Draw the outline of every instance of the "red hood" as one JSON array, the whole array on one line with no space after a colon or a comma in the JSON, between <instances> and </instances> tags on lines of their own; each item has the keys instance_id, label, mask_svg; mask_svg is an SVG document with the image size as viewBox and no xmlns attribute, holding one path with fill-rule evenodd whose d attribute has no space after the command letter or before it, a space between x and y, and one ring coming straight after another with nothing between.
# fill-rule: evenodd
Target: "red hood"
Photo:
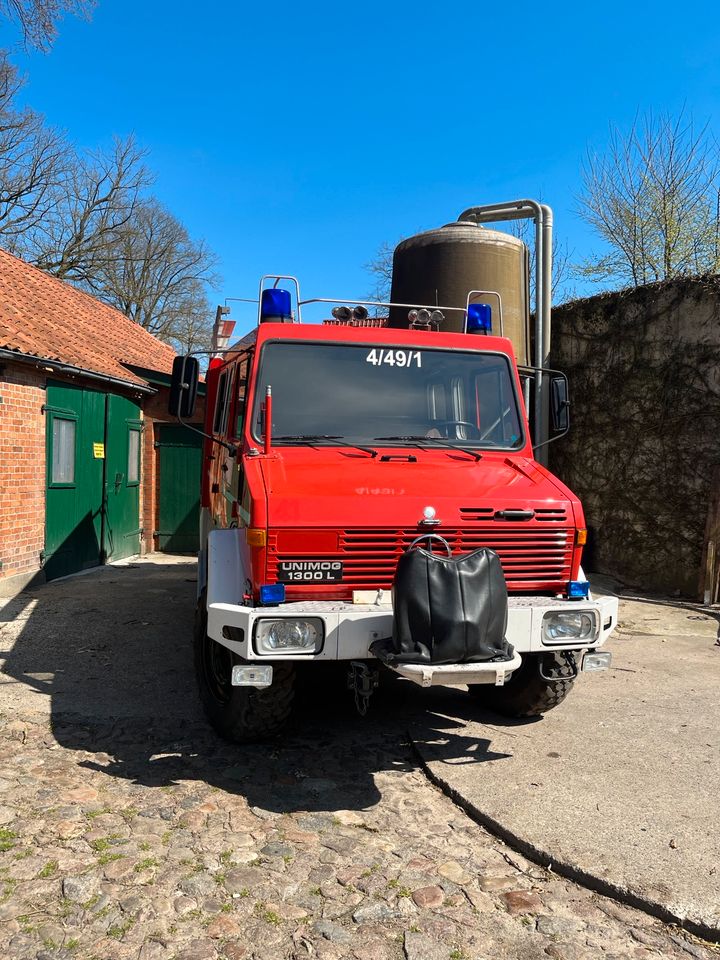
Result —
<instances>
[{"instance_id":1,"label":"red hood","mask_svg":"<svg viewBox=\"0 0 720 960\"><path fill-rule=\"evenodd\" d=\"M415 527L422 518L424 507L433 506L441 523L438 528L460 526L469 519L492 519L492 515L484 517L473 517L460 509L490 508L494 511L512 508L533 510L571 504L567 518L568 526L582 522L577 498L546 470L528 458L486 452L478 463L462 452L400 448L382 451L382 455L405 456L412 454L418 461L395 460L387 462L348 450L303 447L280 449L273 458L261 461L268 500L268 527Z\"/></svg>"}]
</instances>

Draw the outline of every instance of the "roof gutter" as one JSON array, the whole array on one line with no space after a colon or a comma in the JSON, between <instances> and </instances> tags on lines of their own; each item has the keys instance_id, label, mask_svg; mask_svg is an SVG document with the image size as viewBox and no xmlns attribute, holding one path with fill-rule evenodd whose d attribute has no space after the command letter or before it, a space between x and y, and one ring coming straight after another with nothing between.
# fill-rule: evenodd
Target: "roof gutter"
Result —
<instances>
[{"instance_id":1,"label":"roof gutter","mask_svg":"<svg viewBox=\"0 0 720 960\"><path fill-rule=\"evenodd\" d=\"M158 392L149 386L99 373L60 362L26 354L0 347L0 360L21 362L67 375L84 377L90 380L133 390L140 393L152 395Z\"/></svg>"}]
</instances>

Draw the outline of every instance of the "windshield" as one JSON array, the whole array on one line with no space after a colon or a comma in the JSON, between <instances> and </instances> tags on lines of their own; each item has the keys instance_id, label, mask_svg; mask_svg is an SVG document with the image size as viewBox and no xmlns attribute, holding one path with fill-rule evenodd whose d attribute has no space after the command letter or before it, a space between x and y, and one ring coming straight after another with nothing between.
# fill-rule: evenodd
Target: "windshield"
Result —
<instances>
[{"instance_id":1,"label":"windshield","mask_svg":"<svg viewBox=\"0 0 720 960\"><path fill-rule=\"evenodd\" d=\"M523 445L523 432L508 358L504 355L465 351L291 341L267 343L262 350L253 417L253 434L258 441L262 436L262 410L267 384L272 386L272 433L274 442L310 440L329 443L340 439L356 443L418 441L443 441L451 445L493 448L517 449Z\"/></svg>"}]
</instances>

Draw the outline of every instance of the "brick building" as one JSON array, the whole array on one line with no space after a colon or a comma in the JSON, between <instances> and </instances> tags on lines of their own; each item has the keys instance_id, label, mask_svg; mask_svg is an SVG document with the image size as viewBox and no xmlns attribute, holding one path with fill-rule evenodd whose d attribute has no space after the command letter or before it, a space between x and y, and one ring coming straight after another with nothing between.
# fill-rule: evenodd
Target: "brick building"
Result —
<instances>
[{"instance_id":1,"label":"brick building","mask_svg":"<svg viewBox=\"0 0 720 960\"><path fill-rule=\"evenodd\" d=\"M168 421L166 410L173 350L113 308L0 250L0 575L0 595L11 595L27 584L55 578L108 561L156 549L194 550L200 456L198 436Z\"/></svg>"}]
</instances>

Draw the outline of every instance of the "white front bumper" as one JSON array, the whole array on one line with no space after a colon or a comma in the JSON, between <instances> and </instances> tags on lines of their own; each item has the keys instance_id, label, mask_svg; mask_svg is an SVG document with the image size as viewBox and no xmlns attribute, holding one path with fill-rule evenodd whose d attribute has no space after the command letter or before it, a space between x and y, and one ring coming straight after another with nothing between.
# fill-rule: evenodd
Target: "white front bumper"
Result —
<instances>
[{"instance_id":1,"label":"white front bumper","mask_svg":"<svg viewBox=\"0 0 720 960\"><path fill-rule=\"evenodd\" d=\"M392 636L392 606L389 591L380 592L379 602L355 603L336 601L307 601L283 604L276 607L250 607L237 603L238 585L247 582L239 554L237 530L212 531L209 540L207 598L209 636L249 661L276 660L361 660L370 658L369 647L375 640ZM617 624L618 601L616 597L604 597L594 600L559 600L552 597L526 596L509 598L507 640L518 654L537 653L552 649L591 650L602 646ZM253 645L255 626L259 618L310 617L322 619L324 626L323 648L315 655L306 654L258 656ZM580 612L594 610L598 611L600 628L598 637L589 642L544 643L542 629L543 616L553 610ZM365 592L360 599L372 599L372 592Z\"/></svg>"},{"instance_id":2,"label":"white front bumper","mask_svg":"<svg viewBox=\"0 0 720 960\"><path fill-rule=\"evenodd\" d=\"M245 660L359 660L370 658L369 647L376 640L392 635L392 604L353 604L348 602L310 601L283 604L276 607L251 607L221 602L209 597L208 612L208 633L210 637L232 650ZM603 644L617 624L618 598L604 597L590 601L567 601L544 597L510 597L509 602L507 640L519 654L547 651L553 649L596 649ZM259 656L255 651L253 643L255 625L259 619L313 617L323 620L325 636L322 649L315 656L306 654ZM573 641L549 644L543 641L542 622L544 614L554 610L578 612L597 609L600 623L599 637L588 642Z\"/></svg>"}]
</instances>

